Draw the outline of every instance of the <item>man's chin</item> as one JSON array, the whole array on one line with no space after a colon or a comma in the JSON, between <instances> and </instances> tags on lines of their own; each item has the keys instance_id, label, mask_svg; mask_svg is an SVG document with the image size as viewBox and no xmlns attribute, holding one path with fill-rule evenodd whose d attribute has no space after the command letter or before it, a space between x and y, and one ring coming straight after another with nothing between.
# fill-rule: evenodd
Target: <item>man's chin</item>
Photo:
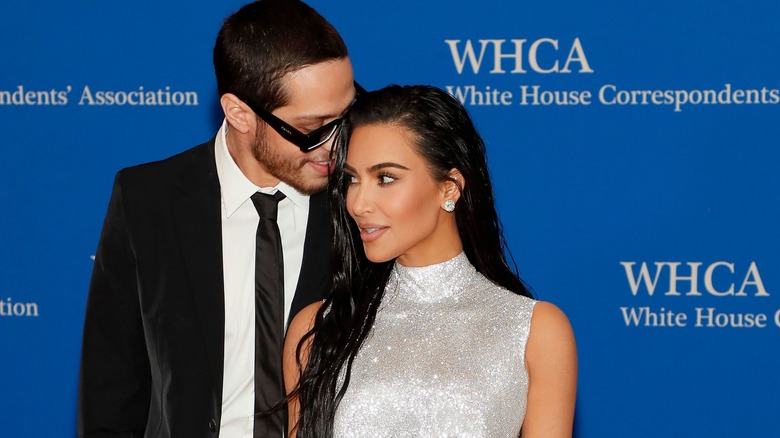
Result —
<instances>
[{"instance_id":1,"label":"man's chin","mask_svg":"<svg viewBox=\"0 0 780 438\"><path fill-rule=\"evenodd\" d=\"M295 181L284 181L289 185L293 187L298 192L305 195L311 195L323 191L327 186L328 182L328 178L326 177L317 176L317 177L300 178Z\"/></svg>"}]
</instances>

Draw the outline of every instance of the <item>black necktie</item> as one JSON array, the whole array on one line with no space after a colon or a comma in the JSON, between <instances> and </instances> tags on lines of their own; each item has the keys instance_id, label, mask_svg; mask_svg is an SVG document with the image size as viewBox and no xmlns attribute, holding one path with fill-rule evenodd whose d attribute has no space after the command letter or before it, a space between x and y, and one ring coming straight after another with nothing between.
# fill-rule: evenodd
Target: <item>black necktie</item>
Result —
<instances>
[{"instance_id":1,"label":"black necktie","mask_svg":"<svg viewBox=\"0 0 780 438\"><path fill-rule=\"evenodd\" d=\"M285 395L282 371L284 300L283 254L280 234L277 222L278 202L286 197L278 190L273 196L257 192L251 198L260 216L256 238L255 288L256 292L255 306L256 310L255 381L255 413L262 413L275 406ZM286 435L286 409L281 409L270 415L255 415L254 438L281 437Z\"/></svg>"}]
</instances>

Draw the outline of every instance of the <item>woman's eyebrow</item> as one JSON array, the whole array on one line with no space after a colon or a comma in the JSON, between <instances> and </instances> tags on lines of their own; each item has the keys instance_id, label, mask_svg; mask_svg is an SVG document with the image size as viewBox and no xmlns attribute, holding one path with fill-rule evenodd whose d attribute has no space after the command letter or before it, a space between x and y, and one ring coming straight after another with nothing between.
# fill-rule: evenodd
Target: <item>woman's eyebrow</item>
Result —
<instances>
[{"instance_id":1,"label":"woman's eyebrow","mask_svg":"<svg viewBox=\"0 0 780 438\"><path fill-rule=\"evenodd\" d=\"M385 168L394 168L404 170L411 170L408 168L400 164L391 162L383 162L371 166L366 169L368 173L373 173ZM350 165L344 162L344 169L345 171L353 174L357 173L356 169Z\"/></svg>"}]
</instances>

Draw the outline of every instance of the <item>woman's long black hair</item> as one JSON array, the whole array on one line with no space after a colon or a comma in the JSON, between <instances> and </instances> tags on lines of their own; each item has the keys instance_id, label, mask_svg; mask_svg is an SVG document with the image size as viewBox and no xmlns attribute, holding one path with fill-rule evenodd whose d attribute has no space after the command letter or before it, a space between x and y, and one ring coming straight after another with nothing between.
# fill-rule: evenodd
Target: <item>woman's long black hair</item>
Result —
<instances>
[{"instance_id":1,"label":"woman's long black hair","mask_svg":"<svg viewBox=\"0 0 780 438\"><path fill-rule=\"evenodd\" d=\"M312 330L305 335L298 347L298 358L305 344L311 341L308 362L304 364L298 387L292 395L299 398L301 408L297 426L297 437L302 438L330 438L336 409L348 385L353 360L372 327L394 260L375 264L367 260L354 222L348 214L345 201L348 179L343 172L350 135L356 127L367 125L390 125L400 127L412 135L415 151L424 158L434 179L440 181L451 180L463 188L454 213L464 252L476 270L496 284L520 295L531 297L531 293L508 264L504 251L506 247L494 204L493 191L488 172L484 143L463 106L454 98L442 90L428 86L400 86L394 85L360 96L349 112L334 149L336 169L330 177L329 188L334 238L331 260L334 284L331 293L317 313ZM447 175L451 169L458 169L465 180L465 187ZM343 384L337 385L340 373L344 379Z\"/></svg>"}]
</instances>

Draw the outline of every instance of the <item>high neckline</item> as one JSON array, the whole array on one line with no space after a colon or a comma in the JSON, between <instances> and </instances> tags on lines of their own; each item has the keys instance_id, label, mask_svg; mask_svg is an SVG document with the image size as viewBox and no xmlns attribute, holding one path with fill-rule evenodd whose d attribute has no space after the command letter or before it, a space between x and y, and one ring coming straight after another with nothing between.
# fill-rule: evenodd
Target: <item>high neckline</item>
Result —
<instances>
[{"instance_id":1,"label":"high neckline","mask_svg":"<svg viewBox=\"0 0 780 438\"><path fill-rule=\"evenodd\" d=\"M388 285L387 292L395 299L419 302L435 302L461 295L464 287L476 273L476 269L472 266L464 252L446 261L430 265L415 267L404 266L396 261Z\"/></svg>"}]
</instances>

